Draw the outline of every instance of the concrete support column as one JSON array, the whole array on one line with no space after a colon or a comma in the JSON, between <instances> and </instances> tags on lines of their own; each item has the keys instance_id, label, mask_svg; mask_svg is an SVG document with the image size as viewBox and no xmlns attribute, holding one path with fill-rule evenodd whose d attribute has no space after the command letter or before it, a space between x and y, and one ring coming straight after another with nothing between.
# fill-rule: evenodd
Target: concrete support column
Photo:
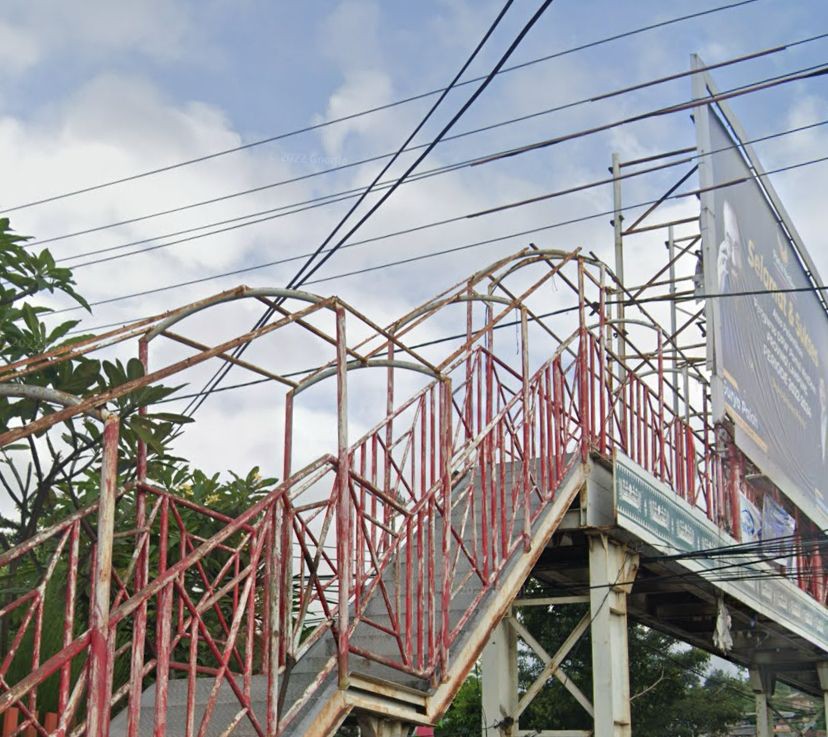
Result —
<instances>
[{"instance_id":1,"label":"concrete support column","mask_svg":"<svg viewBox=\"0 0 828 737\"><path fill-rule=\"evenodd\" d=\"M627 630L627 597L638 567L638 556L603 534L589 536L590 601L594 719L594 737L631 737L629 670Z\"/></svg>"},{"instance_id":2,"label":"concrete support column","mask_svg":"<svg viewBox=\"0 0 828 737\"><path fill-rule=\"evenodd\" d=\"M750 667L749 673L750 684L755 696L756 720L756 737L773 737L774 731L774 724L773 713L769 701L775 689L775 676L769 669L761 667Z\"/></svg>"},{"instance_id":3,"label":"concrete support column","mask_svg":"<svg viewBox=\"0 0 828 737\"><path fill-rule=\"evenodd\" d=\"M507 617L498 624L482 654L481 663L482 698L483 716L482 737L515 737L519 731L515 716L518 700L518 684L517 637L513 628L508 624Z\"/></svg>"},{"instance_id":4,"label":"concrete support column","mask_svg":"<svg viewBox=\"0 0 828 737\"><path fill-rule=\"evenodd\" d=\"M817 663L817 671L820 685L823 695L823 700L824 716L826 724L828 724L828 661Z\"/></svg>"},{"instance_id":5,"label":"concrete support column","mask_svg":"<svg viewBox=\"0 0 828 737\"><path fill-rule=\"evenodd\" d=\"M358 720L361 735L364 737L407 737L411 729L410 725L401 721L372 715L363 715Z\"/></svg>"}]
</instances>

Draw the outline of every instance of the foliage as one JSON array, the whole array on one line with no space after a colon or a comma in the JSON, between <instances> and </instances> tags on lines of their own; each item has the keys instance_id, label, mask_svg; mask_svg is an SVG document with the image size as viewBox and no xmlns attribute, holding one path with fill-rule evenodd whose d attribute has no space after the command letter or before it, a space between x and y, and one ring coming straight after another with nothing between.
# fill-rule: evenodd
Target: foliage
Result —
<instances>
[{"instance_id":1,"label":"foliage","mask_svg":"<svg viewBox=\"0 0 828 737\"><path fill-rule=\"evenodd\" d=\"M190 418L155 408L178 388L152 384L107 402L106 408L120 416L118 486L134 480L139 443L147 445L148 477L155 486L193 503L177 505L174 517L171 513L167 541L176 556L211 536L273 488L277 479L263 478L257 467L244 475L208 475L174 455L170 447ZM86 416L77 416L41 433L0 450L0 493L12 500L15 510L0 517L0 551L13 547L42 529L97 501L100 484L102 422ZM51 295L64 295L88 310L88 304L78 292L71 271L57 266L48 250L37 252L25 246L26 238L12 233L8 219L0 219L0 364L6 369L16 362L70 347L90 336L72 335L79 323L77 319L46 325L51 309L42 303ZM55 406L31 394L20 397L18 387L53 390L83 399L142 377L145 369L139 359L77 357L41 361L35 370L5 379L7 389L0 397L0 434L55 411ZM53 537L0 571L0 607L36 587L59 540ZM62 648L68 558L64 554L57 562L51 581L43 593L43 623L41 639L41 662ZM10 651L13 633L25 630L6 674L7 682L16 683L30 671L34 628L24 625L26 606L0 617L0 660ZM94 516L83 521L77 567L79 580L74 619L78 635L88 623L90 578L96 533ZM129 582L134 564L135 536L121 535L115 537L112 554L113 574L119 580ZM115 529L136 530L136 499L133 491L117 499ZM150 525L149 576L159 571L159 517L155 514ZM57 673L38 689L38 704L47 711L56 709ZM204 617L221 634L219 618L230 619L231 598ZM128 649L115 662L114 682L117 687L125 682L130 654ZM203 575L216 576L222 567L217 555L203 561ZM148 606L148 631L155 629L155 604ZM84 659L79 656L71 665L75 678ZM131 634L123 627L118 633L118 646ZM195 589L201 581L184 581Z\"/></svg>"},{"instance_id":2,"label":"foliage","mask_svg":"<svg viewBox=\"0 0 828 737\"><path fill-rule=\"evenodd\" d=\"M633 729L637 737L661 737L668 734L677 737L691 737L702 734L714 737L727 734L727 729L752 709L752 700L743 681L717 670L704 675L709 666L710 656L702 651L685 646L668 636L631 622L628 630ZM569 729L592 729L591 718L557 679L552 678L520 718L520 730ZM570 605L552 610L546 607L524 608L518 615L548 653L554 653L587 611L586 606ZM481 687L479 677L474 673L462 686L455 701L438 727L437 736L478 735L481 723ZM575 646L563 665L566 675L592 700L590 637L588 631ZM526 647L519 646L519 690L524 691L539 675L543 665Z\"/></svg>"}]
</instances>

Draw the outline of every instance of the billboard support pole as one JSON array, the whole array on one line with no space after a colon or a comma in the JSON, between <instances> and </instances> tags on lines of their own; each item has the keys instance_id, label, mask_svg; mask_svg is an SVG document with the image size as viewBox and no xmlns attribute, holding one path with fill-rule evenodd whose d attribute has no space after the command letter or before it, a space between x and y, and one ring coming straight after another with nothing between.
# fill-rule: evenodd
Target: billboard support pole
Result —
<instances>
[{"instance_id":1,"label":"billboard support pole","mask_svg":"<svg viewBox=\"0 0 828 737\"><path fill-rule=\"evenodd\" d=\"M614 231L614 271L619 283L624 285L623 232L623 223L620 170L621 168L620 155L615 151L612 155L612 164L611 168L613 179L613 218L612 223ZM619 292L616 307L616 318L618 323L617 332L617 353L621 366L621 380L623 381L625 353L624 324L625 312L622 294Z\"/></svg>"},{"instance_id":2,"label":"billboard support pole","mask_svg":"<svg viewBox=\"0 0 828 737\"><path fill-rule=\"evenodd\" d=\"M668 225L668 239L667 243L669 264L669 293L671 297L670 302L670 334L674 347L672 351L674 375L677 376L679 364L679 355L676 338L677 330L677 305L675 301L676 287L675 248L674 225ZM673 389L673 399L672 404L674 417L679 417L679 399L678 392Z\"/></svg>"}]
</instances>

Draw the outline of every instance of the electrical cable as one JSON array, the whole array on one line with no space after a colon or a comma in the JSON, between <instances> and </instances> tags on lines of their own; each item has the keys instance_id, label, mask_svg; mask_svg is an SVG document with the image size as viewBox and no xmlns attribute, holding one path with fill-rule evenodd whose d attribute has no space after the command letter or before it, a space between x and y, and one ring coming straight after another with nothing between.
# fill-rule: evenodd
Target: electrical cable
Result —
<instances>
[{"instance_id":1,"label":"electrical cable","mask_svg":"<svg viewBox=\"0 0 828 737\"><path fill-rule=\"evenodd\" d=\"M308 132L325 128L335 124L351 120L439 94L448 88L440 88L427 92L418 94L389 103L293 130L278 134L237 146L150 170L28 202L2 209L3 214L25 209L136 180L267 144ZM609 43L675 24L751 4L758 0L740 0L727 4L658 22L606 37L508 67L501 69L498 74L503 74ZM485 77L476 77L459 83L454 87L460 87L477 82L482 81Z\"/></svg>"},{"instance_id":2,"label":"electrical cable","mask_svg":"<svg viewBox=\"0 0 828 737\"><path fill-rule=\"evenodd\" d=\"M449 254L544 231L612 215L615 210L608 210L597 213L480 241L411 258L370 267L318 280L317 283L396 266ZM696 300L772 294L777 292L817 292L819 288L814 285L808 287L753 290L745 292L710 294L687 292L624 300L609 300L606 304L621 304L632 306L642 303L672 301L678 303ZM90 306L98 306L149 295L224 277L244 273L280 263L275 261L219 274L111 298L90 302ZM87 333L127 324L133 320L126 323L121 321L72 330L70 334ZM625 212L654 204L662 200L652 200L622 207L620 212ZM411 232L410 229L350 244L347 247L389 238L395 235ZM50 311L50 315L62 314L82 309L79 305ZM577 310L577 305L538 316L549 317ZM423 347L463 337L459 335L432 340L418 347ZM824 162L828 156L792 166L799 167ZM784 167L779 170L767 171L765 175L788 170L792 167ZM670 198L690 196L696 192L676 195ZM436 225L430 224L413 229L417 230ZM511 327L518 323L510 322ZM293 257L289 261L300 257Z\"/></svg>"},{"instance_id":3,"label":"electrical cable","mask_svg":"<svg viewBox=\"0 0 828 737\"><path fill-rule=\"evenodd\" d=\"M279 211L274 215L269 215L262 218L175 240L158 243L111 257L96 259L68 265L72 270L170 247L273 220L279 218L340 202L353 197L364 189L356 188L334 193L260 212L253 215ZM123 250L128 247L243 220L252 216L241 216L175 232L76 254L55 260L62 264L79 258ZM727 146L668 163L622 174L618 179L627 179L680 165L689 161L731 150L735 147ZM479 157L469 159L428 170L412 176L404 184L411 183L459 170L477 161ZM519 204L529 204L550 198L582 191L614 182L614 178L604 178L524 201ZM820 121L745 141L742 145L749 145L808 130L828 124L828 118ZM446 224L470 217L513 208L513 204L490 208L475 214L461 216L439 223ZM387 180L375 186L375 191L388 188L394 180ZM309 257L310 253L287 258L280 263ZM350 247L362 242L354 242L344 247Z\"/></svg>"},{"instance_id":4,"label":"electrical cable","mask_svg":"<svg viewBox=\"0 0 828 737\"><path fill-rule=\"evenodd\" d=\"M525 37L554 0L544 0L514 39L486 77L426 148L406 169L400 177L337 242L320 257L318 262L313 263L339 229L346 221L353 209L337 224L334 230L316 250L287 284L287 288L297 288L305 284L387 200L461 118L487 88L497 73L506 63ZM228 362L218 370L206 386L217 386L232 368L233 364ZM201 397L185 409L184 413L190 416L204 403L209 395L209 390L207 395ZM255 327L263 325L276 312L276 306L267 308ZM234 351L235 357L242 356L250 342L240 344Z\"/></svg>"},{"instance_id":5,"label":"electrical cable","mask_svg":"<svg viewBox=\"0 0 828 737\"><path fill-rule=\"evenodd\" d=\"M510 150L479 161L473 165L478 166L499 160L546 148L567 141L605 131L624 125L656 117L673 114L724 101L744 95L766 90L783 84L828 75L828 65L821 63L788 73L768 78L759 82L731 89L717 94L672 105L660 109L631 116L608 123L514 148Z\"/></svg>"},{"instance_id":6,"label":"electrical cable","mask_svg":"<svg viewBox=\"0 0 828 737\"><path fill-rule=\"evenodd\" d=\"M826 32L780 46L773 47L695 69L687 70L573 101L525 115L519 116L443 138L439 143L444 143L576 107L585 104L612 98L695 74L765 56L828 37ZM30 241L23 245L28 248L43 245L182 212L244 196L377 161L399 155L398 151L373 156L333 167L188 204L45 238ZM283 206L255 212L213 223L219 225L276 212L291 206ZM452 166L471 166L489 161L515 149L510 149L460 162ZM428 147L430 142L406 147L403 152L410 152ZM307 202L311 202L348 193L349 190L341 193L321 196ZM723 94L735 92L751 85L743 85L727 91ZM780 79L776 76L764 79L758 83ZM192 231L212 226L205 225L188 230ZM65 258L75 258L82 254L74 254ZM657 110L647 114L664 114ZM169 234L174 236L186 231Z\"/></svg>"},{"instance_id":7,"label":"electrical cable","mask_svg":"<svg viewBox=\"0 0 828 737\"><path fill-rule=\"evenodd\" d=\"M595 181L522 201L485 210L429 223L346 244L343 248L349 248L456 222L528 204L612 183L614 179L610 178ZM90 306L94 306L164 291L205 281L223 278L307 258L312 254L302 254L208 276L142 291L127 295L90 302ZM213 234L209 233L176 241L158 244L115 256L84 262L70 266L73 270L171 246ZM622 175L625 179L686 163L704 156L710 156L734 148L730 146L714 150L666 164ZM828 119L816 123L750 140L747 144L768 140L815 127L828 124ZM478 243L483 244L511 237L535 233L558 226L557 223ZM622 208L623 211L657 203L650 201ZM716 185L723 187L742 183L742 179ZM590 219L612 214L611 210L585 219ZM763 176L788 170L783 168L767 172ZM577 219L561 223L566 225L582 221ZM821 159L804 164L820 163ZM53 314L65 311L59 308ZM472 244L461 248L471 247L479 244ZM68 309L82 309L77 306ZM678 195L684 197L692 193ZM433 255L440 255L440 251Z\"/></svg>"}]
</instances>

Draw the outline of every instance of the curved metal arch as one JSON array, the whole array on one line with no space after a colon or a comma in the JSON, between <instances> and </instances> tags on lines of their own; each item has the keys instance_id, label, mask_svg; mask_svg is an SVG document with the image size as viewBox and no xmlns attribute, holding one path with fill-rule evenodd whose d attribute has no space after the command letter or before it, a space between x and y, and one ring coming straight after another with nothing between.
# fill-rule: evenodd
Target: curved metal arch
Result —
<instances>
[{"instance_id":1,"label":"curved metal arch","mask_svg":"<svg viewBox=\"0 0 828 737\"><path fill-rule=\"evenodd\" d=\"M345 370L350 371L363 368L388 367L405 369L421 373L436 379L440 379L440 374L426 367L413 362L387 359L370 359L364 362L360 361L350 361L346 363ZM336 374L337 366L331 366L306 378L291 390L294 396L325 379Z\"/></svg>"},{"instance_id":2,"label":"curved metal arch","mask_svg":"<svg viewBox=\"0 0 828 737\"><path fill-rule=\"evenodd\" d=\"M189 306L167 318L146 333L143 339L148 343L164 331L185 318L212 306L242 299L261 297L290 298L314 304L318 304L326 300L322 297L304 291L284 288L245 288L239 291L217 295L204 301Z\"/></svg>"},{"instance_id":3,"label":"curved metal arch","mask_svg":"<svg viewBox=\"0 0 828 737\"><path fill-rule=\"evenodd\" d=\"M0 383L0 396L7 397L12 397L42 401L67 407L72 407L80 404L85 400L74 395L46 387L16 384ZM111 413L105 410L92 408L83 413L103 422Z\"/></svg>"},{"instance_id":4,"label":"curved metal arch","mask_svg":"<svg viewBox=\"0 0 828 737\"><path fill-rule=\"evenodd\" d=\"M492 293L497 286L508 276L523 268L539 261L543 261L553 258L564 260L563 259L577 255L577 258L583 259L586 263L597 264L600 262L594 258L581 256L578 250L566 251L558 249L542 249L538 250L532 250L515 256L511 265L499 275L493 278L489 285L489 293Z\"/></svg>"},{"instance_id":5,"label":"curved metal arch","mask_svg":"<svg viewBox=\"0 0 828 737\"><path fill-rule=\"evenodd\" d=\"M442 305L443 306L468 302L480 301L488 303L490 302L506 304L512 304L508 298L492 295L484 295L477 292L473 292L475 293L458 295ZM417 309L393 325L388 331L393 334L406 325L410 323L417 318L429 312L439 300L434 300Z\"/></svg>"}]
</instances>

